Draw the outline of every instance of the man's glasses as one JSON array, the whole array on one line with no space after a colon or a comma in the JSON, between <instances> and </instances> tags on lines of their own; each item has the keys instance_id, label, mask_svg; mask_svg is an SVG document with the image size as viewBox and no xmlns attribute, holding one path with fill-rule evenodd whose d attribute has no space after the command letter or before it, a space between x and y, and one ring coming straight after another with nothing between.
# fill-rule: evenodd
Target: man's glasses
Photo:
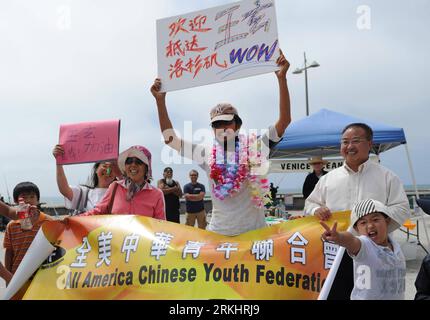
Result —
<instances>
[{"instance_id":1,"label":"man's glasses","mask_svg":"<svg viewBox=\"0 0 430 320\"><path fill-rule=\"evenodd\" d=\"M346 146L350 144L353 145L357 145L361 143L362 142L367 141L367 139L363 138L353 138L352 140L344 139L341 140L341 142L342 146Z\"/></svg>"},{"instance_id":2,"label":"man's glasses","mask_svg":"<svg viewBox=\"0 0 430 320\"><path fill-rule=\"evenodd\" d=\"M127 158L125 162L126 165L130 165L134 163L137 165L142 165L144 164L140 159L133 157L131 158Z\"/></svg>"}]
</instances>

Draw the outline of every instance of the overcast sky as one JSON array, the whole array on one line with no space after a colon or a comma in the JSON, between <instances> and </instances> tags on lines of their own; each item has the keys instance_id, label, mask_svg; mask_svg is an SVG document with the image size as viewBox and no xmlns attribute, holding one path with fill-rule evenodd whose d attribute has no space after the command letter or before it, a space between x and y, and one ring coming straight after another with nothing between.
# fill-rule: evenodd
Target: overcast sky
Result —
<instances>
[{"instance_id":1,"label":"overcast sky","mask_svg":"<svg viewBox=\"0 0 430 320\"><path fill-rule=\"evenodd\" d=\"M32 181L40 187L42 196L59 196L55 178L55 161L51 152L58 139L60 124L113 119L122 119L121 151L135 144L147 146L152 152L154 178L160 178L164 165L160 160L163 149L154 100L148 89L157 75L155 20L233 2L217 0L160 0L156 1L126 0L119 1L103 0L1 0L0 5L0 194L7 196L6 183L10 193L17 182ZM305 88L303 75L293 75L292 70L303 65L303 51L310 61L316 60L322 67L309 70L310 109L312 114L323 108L404 128L407 137L418 184L430 184L429 151L430 88L428 79L430 72L430 43L428 39L430 2L425 0L403 1L398 0L346 1L326 0L276 0L280 44L292 66L288 76L292 103L293 120L305 118ZM209 110L219 102L227 101L237 106L247 128L265 128L276 121L278 106L277 82L274 73L170 93L166 99L174 126L181 130L185 121L192 121L194 129L207 128L209 123ZM383 164L398 174L405 184L412 184L404 147L399 147L382 155ZM70 184L85 183L90 170L89 164L65 167ZM301 188L304 178L303 174L285 176L275 175L271 179L283 188ZM175 177L183 184L188 183L188 172L196 165L174 165ZM202 182L208 182L201 174Z\"/></svg>"}]
</instances>

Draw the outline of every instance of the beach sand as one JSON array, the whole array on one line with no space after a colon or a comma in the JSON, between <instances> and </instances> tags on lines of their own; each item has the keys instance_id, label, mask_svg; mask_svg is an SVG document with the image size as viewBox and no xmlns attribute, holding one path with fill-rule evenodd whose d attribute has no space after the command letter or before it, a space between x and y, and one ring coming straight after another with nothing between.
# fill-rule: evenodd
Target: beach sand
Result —
<instances>
[{"instance_id":1,"label":"beach sand","mask_svg":"<svg viewBox=\"0 0 430 320\"><path fill-rule=\"evenodd\" d=\"M407 261L406 288L406 292L405 296L406 300L413 300L416 292L414 283L421 266L422 261L426 255L425 251L422 248L415 244L409 244L412 251L416 251L416 258L412 260ZM430 216L425 216L420 222L420 239L423 245L429 250L430 248L430 243L426 237L425 231L423 225L424 222L426 227L430 234ZM401 245L408 245L407 240L407 235L400 231L395 231L394 236L395 240ZM0 297L3 297L6 288L4 280L0 278ZM3 263L4 260L4 250L2 245L0 251L0 258ZM0 240L3 245L4 232L0 232ZM181 214L181 223L184 224L185 220L185 216ZM415 240L416 242L416 237L410 237L410 242ZM412 220L416 223L416 218ZM411 232L416 232L416 229Z\"/></svg>"}]
</instances>

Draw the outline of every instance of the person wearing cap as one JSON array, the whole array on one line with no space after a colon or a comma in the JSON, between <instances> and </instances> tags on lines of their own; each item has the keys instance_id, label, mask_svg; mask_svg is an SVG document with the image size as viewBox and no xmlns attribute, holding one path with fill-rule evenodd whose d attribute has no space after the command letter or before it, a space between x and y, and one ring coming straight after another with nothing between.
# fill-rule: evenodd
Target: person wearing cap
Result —
<instances>
[{"instance_id":1,"label":"person wearing cap","mask_svg":"<svg viewBox=\"0 0 430 320\"><path fill-rule=\"evenodd\" d=\"M118 161L118 165L125 178L120 181L112 183L109 187L102 200L96 205L94 209L80 215L81 216L102 215L113 214L136 215L144 216L158 219L165 220L165 210L164 197L162 191L150 185L152 177L151 154L148 149L142 146L133 146L119 155Z\"/></svg>"},{"instance_id":2,"label":"person wearing cap","mask_svg":"<svg viewBox=\"0 0 430 320\"><path fill-rule=\"evenodd\" d=\"M320 157L314 157L310 159L309 163L312 167L314 171L307 176L303 185L302 194L303 192L304 199L307 199L314 189L316 185L319 181L321 177L328 173L328 172L324 170L324 167L328 162L324 160Z\"/></svg>"},{"instance_id":3,"label":"person wearing cap","mask_svg":"<svg viewBox=\"0 0 430 320\"><path fill-rule=\"evenodd\" d=\"M334 243L344 247L354 262L354 288L351 294L351 300L404 300L405 296L405 288L406 262L400 246L389 234L401 227L391 216L391 211L382 203L373 199L367 199L356 204L353 209L351 215L351 227L359 234L356 236L349 231L343 232L337 232L337 223L336 221L331 229L326 223L321 221L321 224L325 230L321 237L326 241Z\"/></svg>"},{"instance_id":4,"label":"person wearing cap","mask_svg":"<svg viewBox=\"0 0 430 320\"><path fill-rule=\"evenodd\" d=\"M235 236L253 230L262 228L266 226L264 212L263 199L260 195L268 186L267 180L259 178L252 165L250 159L251 155L246 159L247 147L252 137L240 135L239 131L242 125L242 121L236 108L228 103L222 103L213 108L210 113L211 125L215 136L214 143L208 146L193 144L178 137L175 132L169 117L166 105L166 93L161 91L161 80L157 78L151 88L151 92L156 100L161 131L167 145L176 150L184 157L194 160L206 173L208 177L213 207L211 219L207 230L227 236ZM270 127L268 132L252 141L262 142L266 151L279 142L291 121L290 106L290 100L286 76L290 65L282 53L276 62L280 68L276 73L278 79L280 100L279 105L279 118L275 125Z\"/></svg>"},{"instance_id":5,"label":"person wearing cap","mask_svg":"<svg viewBox=\"0 0 430 320\"><path fill-rule=\"evenodd\" d=\"M157 184L158 188L163 192L165 201L166 211L166 220L170 222L180 223L180 199L182 196L182 189L178 181L173 180L173 170L170 166L164 169L163 175L163 179L160 179Z\"/></svg>"}]
</instances>

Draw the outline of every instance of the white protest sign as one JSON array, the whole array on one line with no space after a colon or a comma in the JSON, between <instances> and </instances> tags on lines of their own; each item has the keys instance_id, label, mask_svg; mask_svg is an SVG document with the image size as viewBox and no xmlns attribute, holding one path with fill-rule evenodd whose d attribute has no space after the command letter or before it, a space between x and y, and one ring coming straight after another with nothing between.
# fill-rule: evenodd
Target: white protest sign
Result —
<instances>
[{"instance_id":1,"label":"white protest sign","mask_svg":"<svg viewBox=\"0 0 430 320\"><path fill-rule=\"evenodd\" d=\"M278 70L276 61L279 56L279 49L275 5L274 0L247 0L231 4L163 19L157 21L157 38L158 74L162 81L162 92L177 90L241 78L271 72Z\"/></svg>"}]
</instances>

